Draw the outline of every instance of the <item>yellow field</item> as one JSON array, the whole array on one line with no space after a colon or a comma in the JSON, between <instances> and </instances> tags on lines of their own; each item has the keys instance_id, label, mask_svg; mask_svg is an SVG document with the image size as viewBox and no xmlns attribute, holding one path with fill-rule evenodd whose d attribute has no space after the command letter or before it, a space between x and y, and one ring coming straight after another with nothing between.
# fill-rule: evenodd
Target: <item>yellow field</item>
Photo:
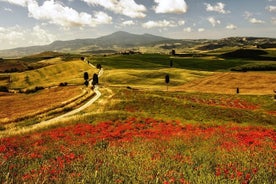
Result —
<instances>
[{"instance_id":1,"label":"yellow field","mask_svg":"<svg viewBox=\"0 0 276 184\"><path fill-rule=\"evenodd\" d=\"M131 69L125 70L127 69L119 69L105 70L105 73L101 79L105 83L116 86L129 86L137 88L150 89L159 90L163 90L166 88L165 77L166 73L170 75L170 86L179 86L196 79L205 77L213 74L213 72L196 71L180 69L175 69L177 68L172 69L168 69L146 70Z\"/></svg>"},{"instance_id":2,"label":"yellow field","mask_svg":"<svg viewBox=\"0 0 276 184\"><path fill-rule=\"evenodd\" d=\"M12 89L31 89L37 86L41 86L45 87L58 85L62 82L66 82L72 84L81 84L84 82L83 77L83 72L88 72L91 77L96 71L96 69L94 69L86 63L80 60L69 61L67 62L61 61L61 58L54 58L56 59L41 62L50 62L52 65L35 70L28 71L21 73L11 73L11 79L12 81L10 87Z\"/></svg>"},{"instance_id":3,"label":"yellow field","mask_svg":"<svg viewBox=\"0 0 276 184\"><path fill-rule=\"evenodd\" d=\"M173 89L175 90L182 91L199 92L220 93L231 94L236 93L236 89L238 88L240 89L240 93L245 94L273 94L273 90L276 90L276 73L254 72L237 73L231 72L225 72L221 73L215 73L211 76L193 81L191 82Z\"/></svg>"},{"instance_id":4,"label":"yellow field","mask_svg":"<svg viewBox=\"0 0 276 184\"><path fill-rule=\"evenodd\" d=\"M0 123L4 123L12 121L44 111L51 108L60 106L63 103L77 96L82 94L82 89L78 86L70 86L66 87L59 87L47 89L31 94L24 94L0 93L0 100L1 104L0 109L0 119L1 119Z\"/></svg>"}]
</instances>

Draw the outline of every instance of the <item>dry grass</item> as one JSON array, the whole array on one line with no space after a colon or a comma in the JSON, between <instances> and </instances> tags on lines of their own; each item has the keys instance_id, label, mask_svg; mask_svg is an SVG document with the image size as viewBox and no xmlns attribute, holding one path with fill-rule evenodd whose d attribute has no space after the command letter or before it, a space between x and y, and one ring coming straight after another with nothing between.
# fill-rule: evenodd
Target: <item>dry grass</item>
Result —
<instances>
[{"instance_id":1,"label":"dry grass","mask_svg":"<svg viewBox=\"0 0 276 184\"><path fill-rule=\"evenodd\" d=\"M62 62L60 58L55 58L46 62L51 62L51 65L38 69L24 72L20 73L12 73L11 78L12 82L10 88L15 89L31 89L37 86L41 86L45 87L59 85L60 82L67 82L71 84L81 84L84 82L83 77L83 72L88 72L91 78L91 76L98 71L92 68L86 63L80 60L69 61L67 62Z\"/></svg>"},{"instance_id":2,"label":"dry grass","mask_svg":"<svg viewBox=\"0 0 276 184\"><path fill-rule=\"evenodd\" d=\"M165 77L168 73L170 76L170 86L179 86L191 81L208 76L212 74L212 72L198 71L189 70L173 68L166 69L147 70L139 69L121 69L105 70L105 73L101 80L103 83L107 83L113 86L130 86L136 88L142 89L157 90L162 90L166 89Z\"/></svg>"},{"instance_id":3,"label":"dry grass","mask_svg":"<svg viewBox=\"0 0 276 184\"><path fill-rule=\"evenodd\" d=\"M218 93L225 94L231 94L236 93L237 86L240 90L240 93L245 94L273 94L273 92L276 88L276 73L269 73L251 72L241 73L225 72L223 73L215 73L214 75L204 78L199 79L186 84L180 87L174 88L174 90L182 91L186 91L195 92L193 91L202 92Z\"/></svg>"},{"instance_id":4,"label":"dry grass","mask_svg":"<svg viewBox=\"0 0 276 184\"><path fill-rule=\"evenodd\" d=\"M44 111L60 105L61 104L81 94L83 92L79 86L69 86L67 87L59 87L47 89L38 92L33 94L20 94L0 93L0 122L1 123L8 122L25 117L29 115L35 114L38 112Z\"/></svg>"}]
</instances>

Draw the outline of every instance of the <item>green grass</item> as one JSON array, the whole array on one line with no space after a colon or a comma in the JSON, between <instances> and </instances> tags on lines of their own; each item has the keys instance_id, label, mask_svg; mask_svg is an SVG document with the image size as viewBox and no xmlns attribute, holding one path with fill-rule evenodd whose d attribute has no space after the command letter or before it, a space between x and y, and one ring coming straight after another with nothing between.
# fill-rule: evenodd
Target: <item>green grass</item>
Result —
<instances>
[{"instance_id":1,"label":"green grass","mask_svg":"<svg viewBox=\"0 0 276 184\"><path fill-rule=\"evenodd\" d=\"M150 70L153 69L168 68L171 60L174 64L173 67L177 68L193 70L208 71L229 71L230 68L250 63L250 61L246 61L237 59L232 59L222 60L218 58L211 57L193 58L173 57L168 55L150 54L145 54L141 55L128 55L124 56L118 55L117 56L95 57L90 61L93 63L99 63L107 69L146 69Z\"/></svg>"},{"instance_id":2,"label":"green grass","mask_svg":"<svg viewBox=\"0 0 276 184\"><path fill-rule=\"evenodd\" d=\"M197 71L180 69L174 68L175 69L168 68L166 69L155 69L151 70L143 69L128 69L130 70L122 69L115 69L105 70L104 76L100 80L103 84L107 83L111 85L120 86L129 86L137 88L148 89L155 89L159 90L166 89L165 80L165 75L169 73L170 79L170 87L182 85L190 81L208 76L212 74L212 72Z\"/></svg>"},{"instance_id":3,"label":"green grass","mask_svg":"<svg viewBox=\"0 0 276 184\"><path fill-rule=\"evenodd\" d=\"M43 86L43 87L59 85L62 82L66 82L70 84L82 84L84 80L83 78L83 74L86 70L90 75L90 77L97 71L87 64L80 60L74 60L76 61L60 62L56 64L41 68L40 69L32 70L20 73L12 73L11 76L12 84L11 82L10 88L15 89L28 89L33 88L37 86Z\"/></svg>"},{"instance_id":4,"label":"green grass","mask_svg":"<svg viewBox=\"0 0 276 184\"><path fill-rule=\"evenodd\" d=\"M108 120L124 119L128 117L151 117L156 119L173 120L179 120L183 122L196 123L225 124L232 123L267 126L275 126L276 117L269 113L276 110L276 105L271 96L270 95L256 96L211 94L197 93L173 92L139 90L131 90L120 88L113 88L115 95L108 101L108 105L104 108L103 112L97 113L93 111L99 104L92 105L86 112L83 117L85 122L96 122ZM238 105L234 103L238 101ZM83 121L81 117L79 121Z\"/></svg>"},{"instance_id":5,"label":"green grass","mask_svg":"<svg viewBox=\"0 0 276 184\"><path fill-rule=\"evenodd\" d=\"M231 68L232 71L276 71L276 62L274 61L268 61L264 62L254 62L238 66Z\"/></svg>"},{"instance_id":6,"label":"green grass","mask_svg":"<svg viewBox=\"0 0 276 184\"><path fill-rule=\"evenodd\" d=\"M274 142L276 117L270 113L276 111L276 105L271 95L233 95L178 92L166 91L164 78L165 74L170 74L171 78L170 86L177 86L192 80L207 76L216 71L228 71L231 67L245 64L249 61L235 60L219 60L212 58L172 58L162 55L137 55L133 56L122 56L94 57L92 62L101 64L106 71L100 81L101 98L89 107L63 124L59 122L38 132L32 132L24 136L0 139L0 182L39 183L150 183L179 183L187 181L191 183L273 183L275 166L275 140ZM83 83L83 73L91 67L82 61L63 62L39 69L27 72L14 74L12 78L14 87L23 88L58 84L60 82ZM24 122L20 125L27 126L33 124L35 120ZM174 61L174 69L168 67L170 59ZM126 86L133 86L139 90L126 89ZM151 139L152 134L157 137Z\"/></svg>"}]
</instances>

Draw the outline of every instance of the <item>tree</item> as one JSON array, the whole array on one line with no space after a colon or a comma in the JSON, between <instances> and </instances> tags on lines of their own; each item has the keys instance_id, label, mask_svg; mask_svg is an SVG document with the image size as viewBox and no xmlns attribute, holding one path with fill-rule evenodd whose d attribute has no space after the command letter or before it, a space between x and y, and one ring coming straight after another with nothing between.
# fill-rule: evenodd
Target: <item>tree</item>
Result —
<instances>
[{"instance_id":1,"label":"tree","mask_svg":"<svg viewBox=\"0 0 276 184\"><path fill-rule=\"evenodd\" d=\"M165 82L167 85L167 92L168 90L168 85L170 81L170 77L168 73L165 77Z\"/></svg>"},{"instance_id":2,"label":"tree","mask_svg":"<svg viewBox=\"0 0 276 184\"><path fill-rule=\"evenodd\" d=\"M84 72L84 80L88 80L89 78L88 72Z\"/></svg>"},{"instance_id":3,"label":"tree","mask_svg":"<svg viewBox=\"0 0 276 184\"><path fill-rule=\"evenodd\" d=\"M173 67L173 62L174 61L170 60L170 67Z\"/></svg>"},{"instance_id":4,"label":"tree","mask_svg":"<svg viewBox=\"0 0 276 184\"><path fill-rule=\"evenodd\" d=\"M93 80L92 84L93 86L97 84L98 84L99 80L98 82L98 75L95 73L93 76Z\"/></svg>"},{"instance_id":5,"label":"tree","mask_svg":"<svg viewBox=\"0 0 276 184\"><path fill-rule=\"evenodd\" d=\"M89 76L87 72L84 72L84 79L85 81L84 83L87 87L89 83L88 81L89 77Z\"/></svg>"},{"instance_id":6,"label":"tree","mask_svg":"<svg viewBox=\"0 0 276 184\"><path fill-rule=\"evenodd\" d=\"M176 51L175 50L171 50L173 51L171 52L174 57L176 55Z\"/></svg>"},{"instance_id":7,"label":"tree","mask_svg":"<svg viewBox=\"0 0 276 184\"><path fill-rule=\"evenodd\" d=\"M85 80L84 85L86 86L90 85L89 84L88 80Z\"/></svg>"},{"instance_id":8,"label":"tree","mask_svg":"<svg viewBox=\"0 0 276 184\"><path fill-rule=\"evenodd\" d=\"M101 69L102 68L101 64L97 64L96 67L97 69Z\"/></svg>"},{"instance_id":9,"label":"tree","mask_svg":"<svg viewBox=\"0 0 276 184\"><path fill-rule=\"evenodd\" d=\"M81 57L81 60L84 61L86 59L83 57Z\"/></svg>"}]
</instances>

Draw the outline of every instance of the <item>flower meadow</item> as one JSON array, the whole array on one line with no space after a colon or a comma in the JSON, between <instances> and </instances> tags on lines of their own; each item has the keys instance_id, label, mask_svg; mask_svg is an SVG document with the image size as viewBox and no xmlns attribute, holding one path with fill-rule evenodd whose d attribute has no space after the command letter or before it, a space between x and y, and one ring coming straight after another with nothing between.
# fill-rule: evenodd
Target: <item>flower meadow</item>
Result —
<instances>
[{"instance_id":1,"label":"flower meadow","mask_svg":"<svg viewBox=\"0 0 276 184\"><path fill-rule=\"evenodd\" d=\"M222 125L198 124L184 124L178 121L166 121L149 118L129 118L124 120L101 122L96 124L82 123L56 128L21 136L0 138L0 183L6 183L165 183L256 183L274 183L276 176L276 133L274 129L257 126L242 126L234 124Z\"/></svg>"}]
</instances>

